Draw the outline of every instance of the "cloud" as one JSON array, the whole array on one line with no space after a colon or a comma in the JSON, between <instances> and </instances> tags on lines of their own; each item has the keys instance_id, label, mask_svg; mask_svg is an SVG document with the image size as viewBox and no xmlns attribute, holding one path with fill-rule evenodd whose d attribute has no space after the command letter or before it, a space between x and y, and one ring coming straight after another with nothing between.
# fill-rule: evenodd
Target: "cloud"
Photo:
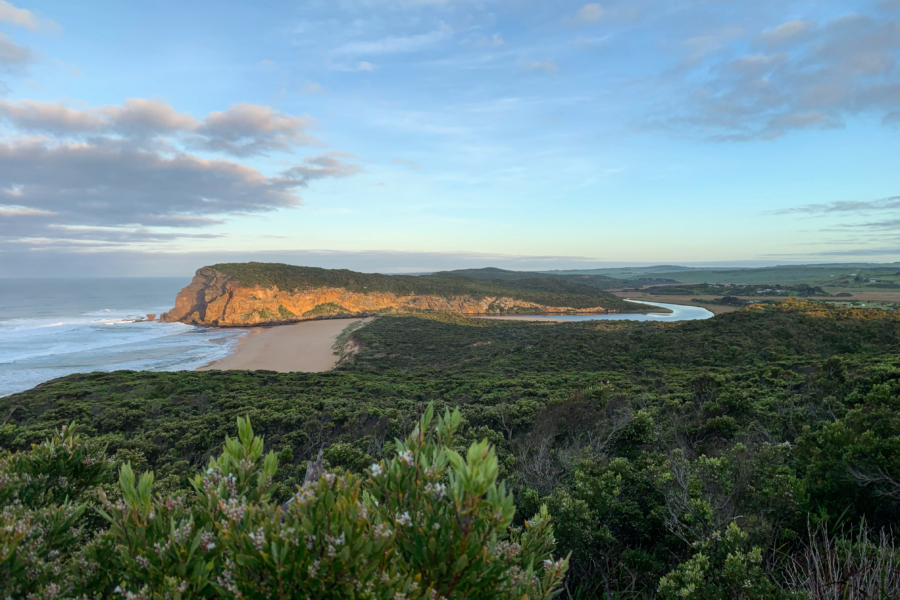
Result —
<instances>
[{"instance_id":1,"label":"cloud","mask_svg":"<svg viewBox=\"0 0 900 600\"><path fill-rule=\"evenodd\" d=\"M199 135L192 143L196 147L221 152L241 157L266 154L274 150L286 151L298 146L318 145L322 143L304 132L315 123L311 117L287 115L267 106L244 104L238 104L225 111L211 113L196 130Z\"/></svg>"},{"instance_id":2,"label":"cloud","mask_svg":"<svg viewBox=\"0 0 900 600\"><path fill-rule=\"evenodd\" d=\"M107 123L103 116L86 111L68 108L62 104L27 100L14 101L0 100L0 116L22 131L57 134L93 132L99 132L108 128Z\"/></svg>"},{"instance_id":3,"label":"cloud","mask_svg":"<svg viewBox=\"0 0 900 600\"><path fill-rule=\"evenodd\" d=\"M0 0L0 22L9 22L26 28L32 30L38 29L40 25L40 21L30 10L19 8L4 0Z\"/></svg>"},{"instance_id":4,"label":"cloud","mask_svg":"<svg viewBox=\"0 0 900 600\"><path fill-rule=\"evenodd\" d=\"M522 60L518 61L519 68L528 72L543 72L547 74L554 74L558 72L559 68L554 61L550 60L545 61L527 60Z\"/></svg>"},{"instance_id":5,"label":"cloud","mask_svg":"<svg viewBox=\"0 0 900 600\"><path fill-rule=\"evenodd\" d=\"M900 231L900 219L894 218L896 219L891 219L871 222L845 225L844 227L850 229L881 230L887 230L893 232Z\"/></svg>"},{"instance_id":6,"label":"cloud","mask_svg":"<svg viewBox=\"0 0 900 600\"><path fill-rule=\"evenodd\" d=\"M731 25L722 27L701 35L692 37L684 41L682 45L687 55L681 62L679 68L685 68L693 66L701 62L707 57L724 48L730 43L744 36L746 32L743 27Z\"/></svg>"},{"instance_id":7,"label":"cloud","mask_svg":"<svg viewBox=\"0 0 900 600\"><path fill-rule=\"evenodd\" d=\"M362 61L358 63L358 67L356 68L360 71L363 71L370 72L374 70L374 66L369 62L365 61Z\"/></svg>"},{"instance_id":8,"label":"cloud","mask_svg":"<svg viewBox=\"0 0 900 600\"><path fill-rule=\"evenodd\" d=\"M442 28L427 33L405 36L391 36L377 40L369 41L350 42L334 50L333 54L340 56L357 55L389 54L413 52L446 40L452 37L453 32L447 28Z\"/></svg>"},{"instance_id":9,"label":"cloud","mask_svg":"<svg viewBox=\"0 0 900 600\"><path fill-rule=\"evenodd\" d=\"M777 215L792 214L800 214L819 215L839 213L855 213L859 214L878 211L900 209L900 196L893 196L870 201L840 201L817 204L809 204L796 207L772 211L768 213Z\"/></svg>"},{"instance_id":10,"label":"cloud","mask_svg":"<svg viewBox=\"0 0 900 600\"><path fill-rule=\"evenodd\" d=\"M495 33L490 37L483 35L477 38L465 40L465 43L471 44L477 47L484 48L498 48L504 45L505 41L500 33Z\"/></svg>"},{"instance_id":11,"label":"cloud","mask_svg":"<svg viewBox=\"0 0 900 600\"><path fill-rule=\"evenodd\" d=\"M406 159L399 157L395 157L391 159L391 162L400 164L404 164L408 166L414 170L420 170L421 166L418 162Z\"/></svg>"},{"instance_id":12,"label":"cloud","mask_svg":"<svg viewBox=\"0 0 900 600\"><path fill-rule=\"evenodd\" d=\"M321 94L325 92L325 88L320 84L316 82L311 81L307 81L302 85L298 91L299 93L307 95L312 95Z\"/></svg>"},{"instance_id":13,"label":"cloud","mask_svg":"<svg viewBox=\"0 0 900 600\"><path fill-rule=\"evenodd\" d=\"M30 140L0 142L0 180L6 187L0 190L0 203L14 203L31 209L53 213L60 218L53 221L73 225L118 226L133 225L197 226L196 218L238 212L257 212L296 206L301 202L293 190L303 182L282 178L270 178L253 168L225 160L207 160L189 154L177 153L170 156L135 148L126 143L49 143Z\"/></svg>"},{"instance_id":14,"label":"cloud","mask_svg":"<svg viewBox=\"0 0 900 600\"><path fill-rule=\"evenodd\" d=\"M213 112L201 121L162 102L148 99L129 99L120 106L112 105L86 109L71 108L60 103L25 100L14 101L0 100L0 117L24 132L79 137L102 134L137 140L172 136L183 141L188 147L240 157L263 155L276 151L290 151L297 147L318 145L322 142L306 133L315 123L309 115L297 116L286 114L267 106L246 104L237 104L224 111Z\"/></svg>"},{"instance_id":15,"label":"cloud","mask_svg":"<svg viewBox=\"0 0 900 600\"><path fill-rule=\"evenodd\" d=\"M851 116L872 115L888 124L900 122L900 70L897 66L900 55L900 19L875 18L864 15L849 15L821 23L806 21L790 21L774 28L762 30L756 38L754 51L736 56L733 41L739 37L737 28L725 28L709 34L688 39L684 44L686 54L673 77L680 80L680 93L672 94L676 101L668 101L644 123L647 128L666 130L721 141L772 140L795 131L840 128Z\"/></svg>"},{"instance_id":16,"label":"cloud","mask_svg":"<svg viewBox=\"0 0 900 600\"><path fill-rule=\"evenodd\" d=\"M4 33L0 31L0 69L8 73L20 73L24 71L26 67L35 61L34 53L28 47L18 45L14 42Z\"/></svg>"},{"instance_id":17,"label":"cloud","mask_svg":"<svg viewBox=\"0 0 900 600\"><path fill-rule=\"evenodd\" d=\"M223 223L222 216L263 212L300 206L301 200L295 191L308 186L311 180L348 177L362 171L358 165L341 160L341 152L311 158L274 176L267 176L254 168L226 160L210 160L183 153L163 154L107 140L101 143L53 143L31 140L13 140L0 144L0 181L5 187L0 190L0 241L27 243L33 239L70 239L76 234L80 242L138 241L148 239L150 228L163 227L184 230L179 233L153 233L154 239L196 236L190 229Z\"/></svg>"},{"instance_id":18,"label":"cloud","mask_svg":"<svg viewBox=\"0 0 900 600\"><path fill-rule=\"evenodd\" d=\"M811 21L794 20L785 23L777 27L763 30L761 38L764 43L771 46L780 46L787 43L792 43L810 36L816 27L816 23Z\"/></svg>"},{"instance_id":19,"label":"cloud","mask_svg":"<svg viewBox=\"0 0 900 600\"><path fill-rule=\"evenodd\" d=\"M192 229L221 224L224 218L296 207L302 204L297 192L314 180L351 177L364 169L349 160L355 156L337 151L310 157L271 176L252 167L224 158L205 158L189 152L195 148L231 156L253 156L318 143L305 132L313 124L310 117L285 114L266 106L240 104L198 120L158 100L132 99L122 104L88 108L74 108L58 103L0 100L0 118L23 135L0 139L0 243L46 248L56 242L88 247L92 242L102 246L215 235L194 233Z\"/></svg>"},{"instance_id":20,"label":"cloud","mask_svg":"<svg viewBox=\"0 0 900 600\"><path fill-rule=\"evenodd\" d=\"M575 14L576 20L583 22L595 22L599 21L605 17L607 13L599 4L593 3L589 3L581 7Z\"/></svg>"},{"instance_id":21,"label":"cloud","mask_svg":"<svg viewBox=\"0 0 900 600\"><path fill-rule=\"evenodd\" d=\"M140 137L171 134L183 131L190 131L198 128L198 124L194 117L186 113L180 113L171 106L159 101L146 99L127 99L122 106L108 106L100 109L99 113L107 119L110 130L121 135Z\"/></svg>"},{"instance_id":22,"label":"cloud","mask_svg":"<svg viewBox=\"0 0 900 600\"><path fill-rule=\"evenodd\" d=\"M341 160L341 158L355 158L353 154L346 153L332 152L319 156L305 159L304 164L295 166L283 172L281 176L297 182L305 188L311 180L327 178L345 178L365 171L362 167L356 164Z\"/></svg>"},{"instance_id":23,"label":"cloud","mask_svg":"<svg viewBox=\"0 0 900 600\"><path fill-rule=\"evenodd\" d=\"M52 216L58 214L51 211L37 209L14 205L0 205L0 217L11 217L34 216Z\"/></svg>"},{"instance_id":24,"label":"cloud","mask_svg":"<svg viewBox=\"0 0 900 600\"><path fill-rule=\"evenodd\" d=\"M275 61L267 59L262 59L258 64L261 69L269 71L273 70L277 68L277 64Z\"/></svg>"}]
</instances>

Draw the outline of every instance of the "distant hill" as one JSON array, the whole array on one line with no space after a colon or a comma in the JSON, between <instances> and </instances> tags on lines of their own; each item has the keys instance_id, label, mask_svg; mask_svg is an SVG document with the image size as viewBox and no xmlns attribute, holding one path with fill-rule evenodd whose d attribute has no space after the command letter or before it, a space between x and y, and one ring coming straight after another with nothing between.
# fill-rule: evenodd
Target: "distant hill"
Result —
<instances>
[{"instance_id":1,"label":"distant hill","mask_svg":"<svg viewBox=\"0 0 900 600\"><path fill-rule=\"evenodd\" d=\"M889 284L896 279L895 275L900 271L900 263L835 263L831 264L788 265L739 268L691 267L660 265L648 267L628 267L546 272L550 276L602 276L618 279L620 285L644 284L652 279L664 279L685 284L718 283L769 284L803 284L823 286L830 286L848 278L860 277L852 283L869 283L870 279L886 279ZM882 281L873 283L886 283Z\"/></svg>"},{"instance_id":2,"label":"distant hill","mask_svg":"<svg viewBox=\"0 0 900 600\"><path fill-rule=\"evenodd\" d=\"M161 316L161 320L219 326L239 326L290 322L323 317L365 315L394 312L443 311L465 314L534 314L640 312L647 307L627 302L600 289L594 276L568 278L543 275L516 278L499 269L489 270L490 274L500 273L496 278L476 277L450 272L419 276L374 274L272 263L220 263L199 269L191 284L179 292L174 309Z\"/></svg>"}]
</instances>

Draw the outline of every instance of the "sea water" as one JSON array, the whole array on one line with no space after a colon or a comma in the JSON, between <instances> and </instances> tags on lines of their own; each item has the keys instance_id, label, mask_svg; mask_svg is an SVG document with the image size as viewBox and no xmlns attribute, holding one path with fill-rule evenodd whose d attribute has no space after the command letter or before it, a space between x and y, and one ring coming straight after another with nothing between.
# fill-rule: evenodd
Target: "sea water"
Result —
<instances>
[{"instance_id":1,"label":"sea water","mask_svg":"<svg viewBox=\"0 0 900 600\"><path fill-rule=\"evenodd\" d=\"M190 278L97 278L93 279L0 279L0 397L25 390L51 379L74 373L125 369L159 371L191 370L226 356L247 330L199 327L177 323L141 322L150 313L159 314L172 308L178 291L190 282Z\"/></svg>"}]
</instances>

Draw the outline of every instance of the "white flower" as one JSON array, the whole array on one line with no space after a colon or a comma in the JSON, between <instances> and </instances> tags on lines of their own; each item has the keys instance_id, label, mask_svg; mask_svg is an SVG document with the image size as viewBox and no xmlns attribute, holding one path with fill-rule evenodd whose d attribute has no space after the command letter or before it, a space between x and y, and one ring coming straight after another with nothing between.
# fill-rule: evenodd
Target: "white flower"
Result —
<instances>
[{"instance_id":1,"label":"white flower","mask_svg":"<svg viewBox=\"0 0 900 600\"><path fill-rule=\"evenodd\" d=\"M425 486L425 491L432 494L438 498L443 498L446 494L446 488L445 484L441 483L435 484L429 483Z\"/></svg>"},{"instance_id":2,"label":"white flower","mask_svg":"<svg viewBox=\"0 0 900 600\"><path fill-rule=\"evenodd\" d=\"M397 518L397 522L402 525L407 526L411 525L411 520L410 516L408 512L405 512Z\"/></svg>"},{"instance_id":3,"label":"white flower","mask_svg":"<svg viewBox=\"0 0 900 600\"><path fill-rule=\"evenodd\" d=\"M383 471L382 467L380 463L375 463L371 465L370 469L372 473L373 476L377 476L381 475Z\"/></svg>"}]
</instances>

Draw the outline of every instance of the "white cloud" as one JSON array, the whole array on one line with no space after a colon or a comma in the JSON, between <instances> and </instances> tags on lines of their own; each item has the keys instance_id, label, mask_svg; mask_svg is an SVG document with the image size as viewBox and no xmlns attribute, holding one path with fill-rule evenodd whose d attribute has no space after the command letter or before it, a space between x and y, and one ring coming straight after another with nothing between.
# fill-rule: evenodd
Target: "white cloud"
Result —
<instances>
[{"instance_id":1,"label":"white cloud","mask_svg":"<svg viewBox=\"0 0 900 600\"><path fill-rule=\"evenodd\" d=\"M62 30L59 24L51 20L40 17L30 10L26 9L20 8L5 0L0 0L0 22L5 22L20 26L33 31L51 32L57 32Z\"/></svg>"},{"instance_id":2,"label":"white cloud","mask_svg":"<svg viewBox=\"0 0 900 600\"><path fill-rule=\"evenodd\" d=\"M55 212L15 205L0 205L0 217L38 216L52 216L56 214Z\"/></svg>"},{"instance_id":3,"label":"white cloud","mask_svg":"<svg viewBox=\"0 0 900 600\"><path fill-rule=\"evenodd\" d=\"M584 4L576 13L575 17L578 21L587 22L595 22L599 21L605 17L607 13L599 4L595 3Z\"/></svg>"},{"instance_id":4,"label":"white cloud","mask_svg":"<svg viewBox=\"0 0 900 600\"><path fill-rule=\"evenodd\" d=\"M264 59L258 63L261 69L269 71L277 68L277 64L274 60Z\"/></svg>"},{"instance_id":5,"label":"white cloud","mask_svg":"<svg viewBox=\"0 0 900 600\"><path fill-rule=\"evenodd\" d=\"M282 175L297 181L306 188L310 180L328 178L345 178L365 171L363 167L340 159L345 158L356 158L351 153L331 152L317 157L311 157L304 160L304 164L294 166L284 171Z\"/></svg>"},{"instance_id":6,"label":"white cloud","mask_svg":"<svg viewBox=\"0 0 900 600\"><path fill-rule=\"evenodd\" d=\"M321 145L320 141L306 133L315 123L308 115L296 116L286 114L267 106L246 104L237 104L226 110L213 112L200 122L188 113L181 113L163 102L147 99L129 99L122 106L110 105L97 108L81 109L70 108L60 103L25 100L16 101L0 100L0 119L4 119L22 131L54 134L60 136L81 136L102 133L140 140L174 135L190 147L242 157L268 154L274 151L288 151L299 146Z\"/></svg>"},{"instance_id":7,"label":"white cloud","mask_svg":"<svg viewBox=\"0 0 900 600\"><path fill-rule=\"evenodd\" d=\"M26 46L21 46L12 41L6 33L0 32L0 68L8 72L22 72L30 64L35 60L34 53Z\"/></svg>"},{"instance_id":8,"label":"white cloud","mask_svg":"<svg viewBox=\"0 0 900 600\"><path fill-rule=\"evenodd\" d=\"M307 81L299 88L298 92L302 94L310 95L321 94L325 92L325 88L320 84L316 82L311 81Z\"/></svg>"},{"instance_id":9,"label":"white cloud","mask_svg":"<svg viewBox=\"0 0 900 600\"><path fill-rule=\"evenodd\" d=\"M334 50L333 54L340 56L357 55L390 54L418 51L426 47L448 39L453 35L451 30L442 28L428 33L407 36L391 36L379 40L348 43Z\"/></svg>"},{"instance_id":10,"label":"white cloud","mask_svg":"<svg viewBox=\"0 0 900 600\"><path fill-rule=\"evenodd\" d=\"M399 157L395 157L391 159L391 162L400 164L404 164L414 170L420 170L421 166L418 162L411 160L406 159Z\"/></svg>"},{"instance_id":11,"label":"white cloud","mask_svg":"<svg viewBox=\"0 0 900 600\"><path fill-rule=\"evenodd\" d=\"M374 70L374 66L370 62L364 61L362 61L358 63L358 67L357 67L359 71L363 71L370 72Z\"/></svg>"},{"instance_id":12,"label":"white cloud","mask_svg":"<svg viewBox=\"0 0 900 600\"><path fill-rule=\"evenodd\" d=\"M39 21L32 12L26 9L19 8L4 0L0 0L0 21L12 23L35 31L39 26Z\"/></svg>"},{"instance_id":13,"label":"white cloud","mask_svg":"<svg viewBox=\"0 0 900 600\"><path fill-rule=\"evenodd\" d=\"M482 36L474 40L467 40L468 43L484 48L497 48L502 46L506 43L501 34L495 33L490 37L486 36Z\"/></svg>"},{"instance_id":14,"label":"white cloud","mask_svg":"<svg viewBox=\"0 0 900 600\"><path fill-rule=\"evenodd\" d=\"M793 20L776 27L764 30L761 35L763 42L769 45L780 45L786 43L792 42L805 37L812 33L816 26L816 23L809 21Z\"/></svg>"},{"instance_id":15,"label":"white cloud","mask_svg":"<svg viewBox=\"0 0 900 600\"><path fill-rule=\"evenodd\" d=\"M558 72L559 68L554 61L550 60L543 61L529 60L519 60L518 65L522 70L530 72L542 72L548 74L553 74Z\"/></svg>"}]
</instances>

